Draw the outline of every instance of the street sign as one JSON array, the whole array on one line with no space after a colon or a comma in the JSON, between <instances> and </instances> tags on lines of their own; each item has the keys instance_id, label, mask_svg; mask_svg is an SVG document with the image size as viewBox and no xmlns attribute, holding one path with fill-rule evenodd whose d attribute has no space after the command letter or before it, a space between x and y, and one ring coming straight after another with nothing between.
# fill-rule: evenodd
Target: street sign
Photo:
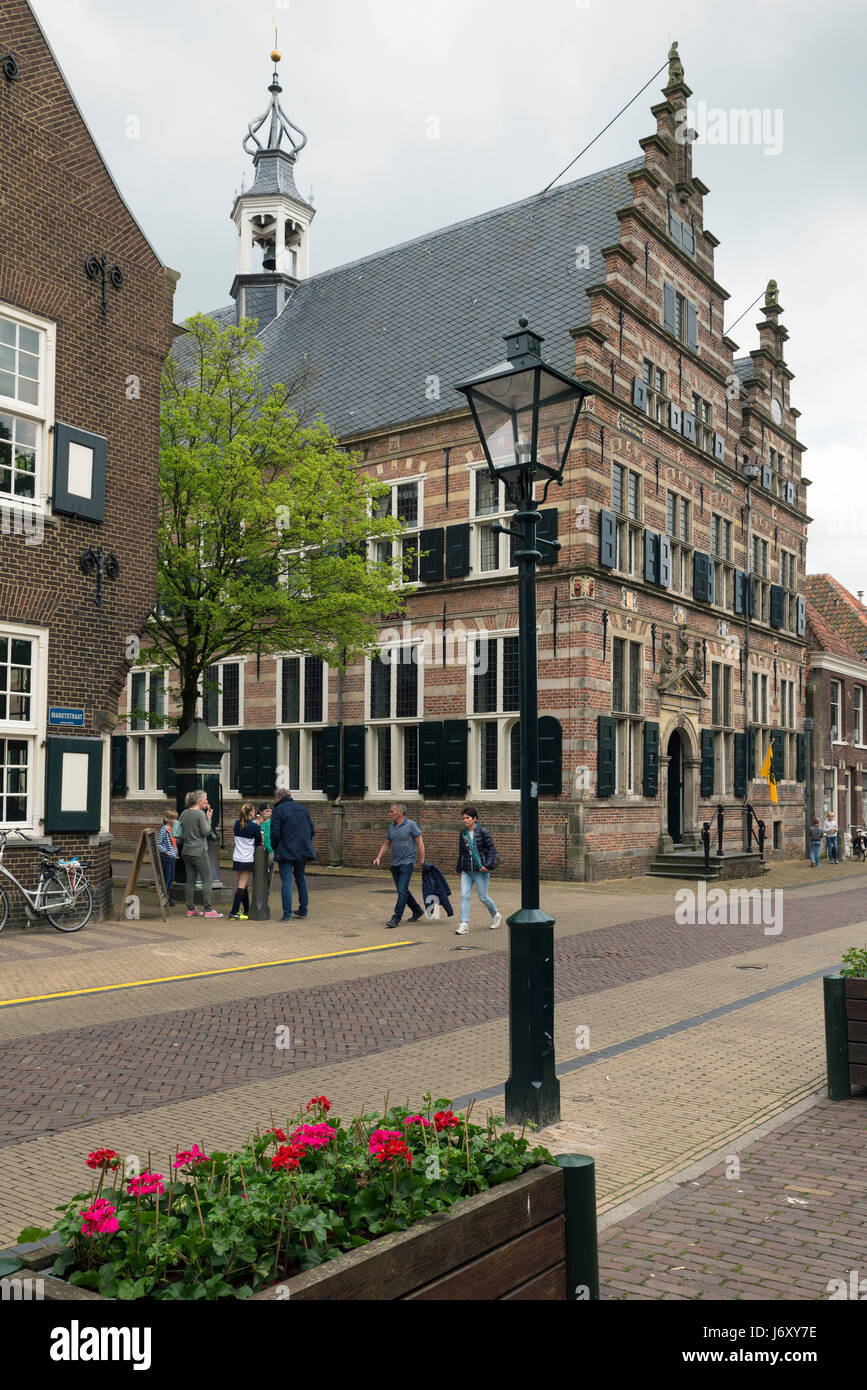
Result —
<instances>
[{"instance_id":1,"label":"street sign","mask_svg":"<svg viewBox=\"0 0 867 1390\"><path fill-rule=\"evenodd\" d=\"M48 716L48 723L49 727L73 728L84 728L84 708L49 707Z\"/></svg>"}]
</instances>

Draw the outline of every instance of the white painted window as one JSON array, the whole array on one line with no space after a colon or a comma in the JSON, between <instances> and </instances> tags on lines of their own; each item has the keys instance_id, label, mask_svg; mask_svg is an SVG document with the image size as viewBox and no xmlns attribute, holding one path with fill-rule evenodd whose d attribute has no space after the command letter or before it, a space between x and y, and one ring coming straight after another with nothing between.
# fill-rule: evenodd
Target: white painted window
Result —
<instances>
[{"instance_id":1,"label":"white painted window","mask_svg":"<svg viewBox=\"0 0 867 1390\"><path fill-rule=\"evenodd\" d=\"M42 811L42 787L44 783L44 734L46 715L47 632L33 628L7 625L0 627L0 828L38 829Z\"/></svg>"},{"instance_id":2,"label":"white painted window","mask_svg":"<svg viewBox=\"0 0 867 1390\"><path fill-rule=\"evenodd\" d=\"M25 511L44 510L51 492L49 430L54 422L54 372L56 331L53 323L0 303L0 508Z\"/></svg>"}]
</instances>

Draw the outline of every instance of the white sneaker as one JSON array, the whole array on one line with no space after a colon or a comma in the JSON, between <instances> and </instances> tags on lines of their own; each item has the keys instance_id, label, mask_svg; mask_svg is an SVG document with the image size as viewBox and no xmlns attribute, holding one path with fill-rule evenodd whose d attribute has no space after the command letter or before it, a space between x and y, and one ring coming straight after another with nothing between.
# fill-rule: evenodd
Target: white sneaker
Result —
<instances>
[{"instance_id":1,"label":"white sneaker","mask_svg":"<svg viewBox=\"0 0 867 1390\"><path fill-rule=\"evenodd\" d=\"M469 923L461 923L455 934L460 935L464 935L469 934Z\"/></svg>"},{"instance_id":2,"label":"white sneaker","mask_svg":"<svg viewBox=\"0 0 867 1390\"><path fill-rule=\"evenodd\" d=\"M502 914L498 912L492 919L490 925L490 930L497 930L501 926L502 918Z\"/></svg>"}]
</instances>

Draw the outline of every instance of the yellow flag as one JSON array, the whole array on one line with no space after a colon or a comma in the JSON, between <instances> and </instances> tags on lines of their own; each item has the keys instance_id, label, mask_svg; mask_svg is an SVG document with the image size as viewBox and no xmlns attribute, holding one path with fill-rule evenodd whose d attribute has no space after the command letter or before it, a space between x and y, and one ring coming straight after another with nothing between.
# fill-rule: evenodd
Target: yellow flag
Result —
<instances>
[{"instance_id":1,"label":"yellow flag","mask_svg":"<svg viewBox=\"0 0 867 1390\"><path fill-rule=\"evenodd\" d=\"M761 776L767 779L769 786L771 803L777 806L778 800L776 781L772 770L773 760L773 740L771 740L766 760L761 770Z\"/></svg>"}]
</instances>

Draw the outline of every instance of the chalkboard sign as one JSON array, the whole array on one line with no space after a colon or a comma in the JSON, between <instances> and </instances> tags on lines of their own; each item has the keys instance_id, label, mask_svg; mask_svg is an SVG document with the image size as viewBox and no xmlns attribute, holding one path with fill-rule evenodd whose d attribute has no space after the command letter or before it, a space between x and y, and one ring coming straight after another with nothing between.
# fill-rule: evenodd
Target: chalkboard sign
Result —
<instances>
[{"instance_id":1,"label":"chalkboard sign","mask_svg":"<svg viewBox=\"0 0 867 1390\"><path fill-rule=\"evenodd\" d=\"M130 875L124 893L124 903L125 915L131 920L137 920L139 914L135 912L131 915L126 909L132 898L137 906L138 899L133 897L139 874L146 857L149 858L152 867L157 898L163 920L166 920L169 901L159 852L156 841L156 832L152 829L147 829L142 832Z\"/></svg>"}]
</instances>

